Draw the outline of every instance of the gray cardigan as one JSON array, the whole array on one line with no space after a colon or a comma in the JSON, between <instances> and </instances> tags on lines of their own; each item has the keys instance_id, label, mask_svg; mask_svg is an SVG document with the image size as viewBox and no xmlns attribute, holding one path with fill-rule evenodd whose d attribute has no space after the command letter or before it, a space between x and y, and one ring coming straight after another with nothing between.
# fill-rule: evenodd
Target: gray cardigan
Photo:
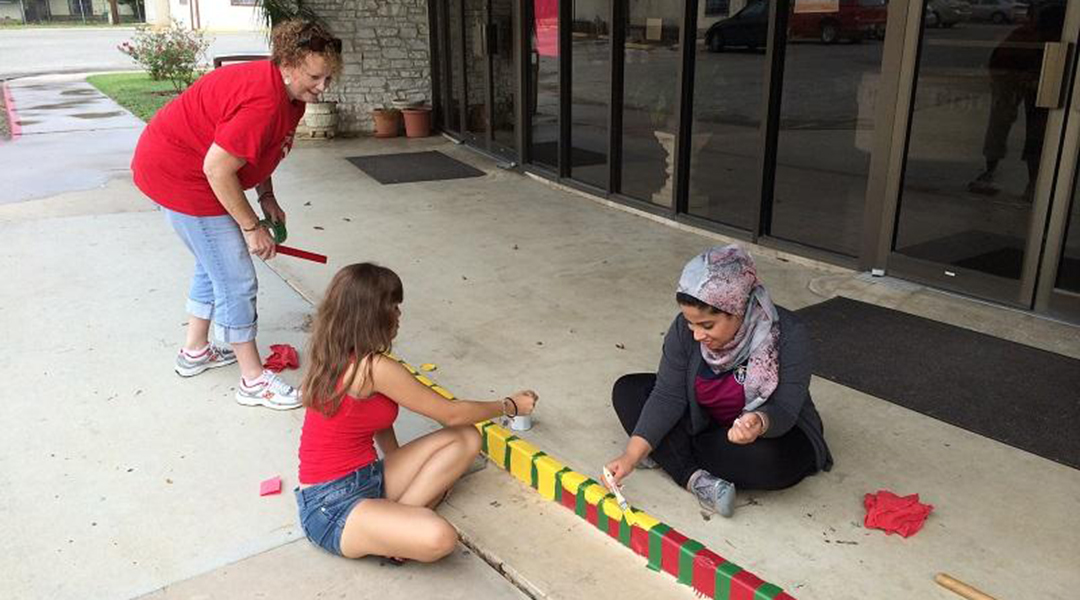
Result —
<instances>
[{"instance_id":1,"label":"gray cardigan","mask_svg":"<svg viewBox=\"0 0 1080 600\"><path fill-rule=\"evenodd\" d=\"M778 306L780 335L778 385L771 396L757 410L766 413L770 424L763 438L781 437L795 425L800 428L814 447L818 470L829 471L833 464L833 459L824 438L822 421L810 397L809 388L812 367L810 339L805 327L796 315ZM697 402L695 380L703 361L699 343L695 341L684 317L679 313L666 334L655 385L641 414L633 434L644 438L654 449L689 409L692 434L700 433L708 427L712 419Z\"/></svg>"}]
</instances>

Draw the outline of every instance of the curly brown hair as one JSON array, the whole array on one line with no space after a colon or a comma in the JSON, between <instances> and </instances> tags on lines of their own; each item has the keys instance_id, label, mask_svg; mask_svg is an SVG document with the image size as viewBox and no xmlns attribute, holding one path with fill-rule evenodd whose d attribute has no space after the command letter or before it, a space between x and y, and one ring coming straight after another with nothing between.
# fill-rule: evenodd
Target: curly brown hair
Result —
<instances>
[{"instance_id":1,"label":"curly brown hair","mask_svg":"<svg viewBox=\"0 0 1080 600\"><path fill-rule=\"evenodd\" d=\"M398 320L398 305L404 300L401 279L390 269L371 263L359 263L344 267L334 276L318 309L308 347L308 370L302 384L303 405L331 417L339 408L349 387L359 380L370 381L374 356L390 351ZM348 381L343 379L345 373L353 364L357 365ZM359 367L365 358L369 359L364 373Z\"/></svg>"},{"instance_id":2,"label":"curly brown hair","mask_svg":"<svg viewBox=\"0 0 1080 600\"><path fill-rule=\"evenodd\" d=\"M338 76L342 69L342 58L331 43L326 43L321 52L315 52L308 46L311 40L318 39L327 42L335 39L329 31L320 24L300 19L291 19L283 22L274 27L271 34L271 59L274 64L286 67L296 67L302 64L308 54L317 54L322 56L330 67L333 75Z\"/></svg>"}]
</instances>

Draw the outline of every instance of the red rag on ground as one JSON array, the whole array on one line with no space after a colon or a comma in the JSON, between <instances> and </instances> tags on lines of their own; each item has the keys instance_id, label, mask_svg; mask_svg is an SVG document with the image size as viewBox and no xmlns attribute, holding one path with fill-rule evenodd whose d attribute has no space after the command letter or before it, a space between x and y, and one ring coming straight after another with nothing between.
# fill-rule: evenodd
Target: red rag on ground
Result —
<instances>
[{"instance_id":1,"label":"red rag on ground","mask_svg":"<svg viewBox=\"0 0 1080 600\"><path fill-rule=\"evenodd\" d=\"M897 533L906 538L918 532L922 527L927 517L933 509L932 505L920 503L918 494L900 497L888 491L880 490L875 494L865 494L864 503L867 512L864 522L865 527L885 530L888 534Z\"/></svg>"},{"instance_id":2,"label":"red rag on ground","mask_svg":"<svg viewBox=\"0 0 1080 600\"><path fill-rule=\"evenodd\" d=\"M263 365L264 368L275 372L279 372L288 368L299 368L299 361L296 349L287 344L276 344L270 346L271 353Z\"/></svg>"}]
</instances>

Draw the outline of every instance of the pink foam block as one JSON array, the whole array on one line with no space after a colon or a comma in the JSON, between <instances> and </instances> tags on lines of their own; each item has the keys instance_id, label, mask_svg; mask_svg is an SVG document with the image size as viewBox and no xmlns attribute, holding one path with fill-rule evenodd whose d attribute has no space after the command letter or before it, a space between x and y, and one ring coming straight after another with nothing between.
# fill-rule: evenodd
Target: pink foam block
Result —
<instances>
[{"instance_id":1,"label":"pink foam block","mask_svg":"<svg viewBox=\"0 0 1080 600\"><path fill-rule=\"evenodd\" d=\"M276 476L261 482L260 487L260 496L264 496L272 494L281 493L282 483L280 476Z\"/></svg>"}]
</instances>

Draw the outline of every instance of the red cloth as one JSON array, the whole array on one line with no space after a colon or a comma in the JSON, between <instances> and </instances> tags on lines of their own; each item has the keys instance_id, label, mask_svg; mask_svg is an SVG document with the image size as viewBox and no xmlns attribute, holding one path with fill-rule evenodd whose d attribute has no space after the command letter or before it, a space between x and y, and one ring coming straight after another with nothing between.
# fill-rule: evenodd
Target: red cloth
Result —
<instances>
[{"instance_id":1,"label":"red cloth","mask_svg":"<svg viewBox=\"0 0 1080 600\"><path fill-rule=\"evenodd\" d=\"M865 527L885 530L888 534L897 533L906 538L918 532L933 509L932 505L920 503L918 494L900 497L888 491L880 490L875 494L865 494L864 503L867 512L864 522Z\"/></svg>"},{"instance_id":2,"label":"red cloth","mask_svg":"<svg viewBox=\"0 0 1080 600\"><path fill-rule=\"evenodd\" d=\"M392 426L398 414L398 404L385 395L377 394L360 400L346 394L339 409L331 418L309 408L306 412L301 434L299 453L299 481L303 484L317 484L337 479L371 463L378 459L373 439L375 433Z\"/></svg>"},{"instance_id":3,"label":"red cloth","mask_svg":"<svg viewBox=\"0 0 1080 600\"><path fill-rule=\"evenodd\" d=\"M287 344L276 344L270 346L271 353L267 358L263 365L264 368L275 372L279 372L286 369L299 368L299 362L298 355L295 348Z\"/></svg>"},{"instance_id":4,"label":"red cloth","mask_svg":"<svg viewBox=\"0 0 1080 600\"><path fill-rule=\"evenodd\" d=\"M211 71L156 113L141 135L131 163L135 183L149 198L171 210L193 216L217 216L228 214L213 192L203 171L204 158L212 143L247 162L237 173L242 187L247 190L266 180L291 149L296 127L305 112L305 103L290 100L279 69L267 59L227 66Z\"/></svg>"}]
</instances>

